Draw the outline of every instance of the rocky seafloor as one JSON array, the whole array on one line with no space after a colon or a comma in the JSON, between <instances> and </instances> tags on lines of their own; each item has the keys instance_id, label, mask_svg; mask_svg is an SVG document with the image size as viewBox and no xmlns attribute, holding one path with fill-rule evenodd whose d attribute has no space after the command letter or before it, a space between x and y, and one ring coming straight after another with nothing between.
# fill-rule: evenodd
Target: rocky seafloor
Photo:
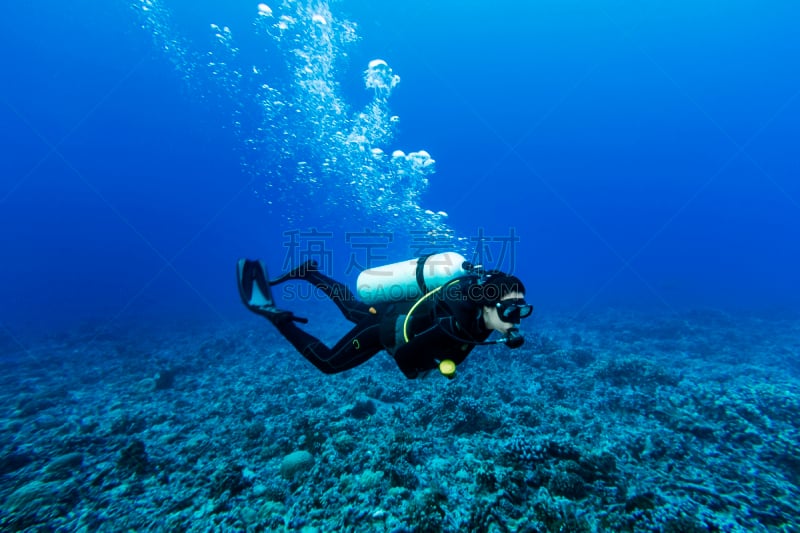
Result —
<instances>
[{"instance_id":1,"label":"rocky seafloor","mask_svg":"<svg viewBox=\"0 0 800 533\"><path fill-rule=\"evenodd\" d=\"M513 352L502 346L476 349L451 381L437 375L421 380L406 380L386 353L358 368L336 376L321 375L257 316L236 326L118 326L115 330L87 327L25 344L0 335L0 453L0 529L36 531L497 531L677 531L800 531L800 320L735 316L715 311L698 311L665 317L609 310L595 315L536 318L526 327L526 345ZM321 335L331 342L346 324L333 321Z\"/></svg>"}]
</instances>

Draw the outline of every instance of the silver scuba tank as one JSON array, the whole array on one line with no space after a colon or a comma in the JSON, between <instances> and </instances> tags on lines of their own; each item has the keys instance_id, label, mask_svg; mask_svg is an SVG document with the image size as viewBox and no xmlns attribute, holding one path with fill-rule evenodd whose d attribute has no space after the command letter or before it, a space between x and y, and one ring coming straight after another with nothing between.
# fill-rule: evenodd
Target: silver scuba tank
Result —
<instances>
[{"instance_id":1,"label":"silver scuba tank","mask_svg":"<svg viewBox=\"0 0 800 533\"><path fill-rule=\"evenodd\" d=\"M417 299L432 290L457 277L469 274L465 267L466 260L461 254L454 252L444 252L424 256L362 271L357 280L357 292L362 301L369 304Z\"/></svg>"}]
</instances>

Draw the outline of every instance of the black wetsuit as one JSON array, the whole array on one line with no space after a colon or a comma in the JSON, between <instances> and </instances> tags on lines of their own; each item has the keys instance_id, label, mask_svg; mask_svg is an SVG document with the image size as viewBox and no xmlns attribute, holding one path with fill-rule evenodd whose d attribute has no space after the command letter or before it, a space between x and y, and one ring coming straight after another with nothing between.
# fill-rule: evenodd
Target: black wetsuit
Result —
<instances>
[{"instance_id":1,"label":"black wetsuit","mask_svg":"<svg viewBox=\"0 0 800 533\"><path fill-rule=\"evenodd\" d=\"M319 340L298 327L290 320L276 321L276 326L288 341L309 361L326 374L338 373L360 365L384 348L393 355L398 366L407 378L412 379L427 371L437 368L440 360L449 359L460 365L477 343L485 341L491 332L483 325L481 306L468 298L468 288L477 281L477 276L467 276L451 281L441 290L426 298L415 307L417 300L371 305L358 301L347 286L328 277L317 270L308 269L296 278L312 283L335 303L346 319L357 324L330 349ZM406 319L413 306L412 316Z\"/></svg>"}]
</instances>

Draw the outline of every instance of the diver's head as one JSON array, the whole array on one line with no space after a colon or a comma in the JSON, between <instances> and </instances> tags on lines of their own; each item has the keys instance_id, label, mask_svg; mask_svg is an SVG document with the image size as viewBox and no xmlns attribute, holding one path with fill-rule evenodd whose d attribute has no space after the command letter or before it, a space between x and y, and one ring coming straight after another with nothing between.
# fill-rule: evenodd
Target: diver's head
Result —
<instances>
[{"instance_id":1,"label":"diver's head","mask_svg":"<svg viewBox=\"0 0 800 533\"><path fill-rule=\"evenodd\" d=\"M477 299L483 309L483 316L484 324L488 329L498 331L504 335L508 334L511 329L517 327L522 319L531 315L533 307L525 302L525 287L519 278L499 272L491 274L486 282L479 286L479 294Z\"/></svg>"}]
</instances>

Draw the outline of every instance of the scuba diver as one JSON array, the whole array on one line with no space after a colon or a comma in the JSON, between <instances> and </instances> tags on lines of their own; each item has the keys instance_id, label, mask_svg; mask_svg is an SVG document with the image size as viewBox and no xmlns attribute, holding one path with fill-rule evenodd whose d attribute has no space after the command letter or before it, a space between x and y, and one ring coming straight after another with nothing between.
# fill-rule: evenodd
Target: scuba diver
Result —
<instances>
[{"instance_id":1,"label":"scuba diver","mask_svg":"<svg viewBox=\"0 0 800 533\"><path fill-rule=\"evenodd\" d=\"M302 356L327 375L339 373L360 365L383 349L390 353L405 376L410 379L421 377L437 367L448 379L454 377L456 368L476 346L503 343L513 349L523 345L524 339L518 328L521 320L531 315L533 307L525 302L525 287L517 277L497 271L488 271L464 261L462 255L447 252L361 272L358 284L359 301L347 286L324 275L315 261L310 260L273 280L269 280L267 269L260 260L240 259L237 264L237 278L240 297L249 310L268 319ZM310 283L323 292L355 326L331 348L294 324L309 322L289 311L276 308L270 287L293 280L301 280ZM501 333L502 339L486 341L493 331ZM456 264L456 268L441 267Z\"/></svg>"}]
</instances>

